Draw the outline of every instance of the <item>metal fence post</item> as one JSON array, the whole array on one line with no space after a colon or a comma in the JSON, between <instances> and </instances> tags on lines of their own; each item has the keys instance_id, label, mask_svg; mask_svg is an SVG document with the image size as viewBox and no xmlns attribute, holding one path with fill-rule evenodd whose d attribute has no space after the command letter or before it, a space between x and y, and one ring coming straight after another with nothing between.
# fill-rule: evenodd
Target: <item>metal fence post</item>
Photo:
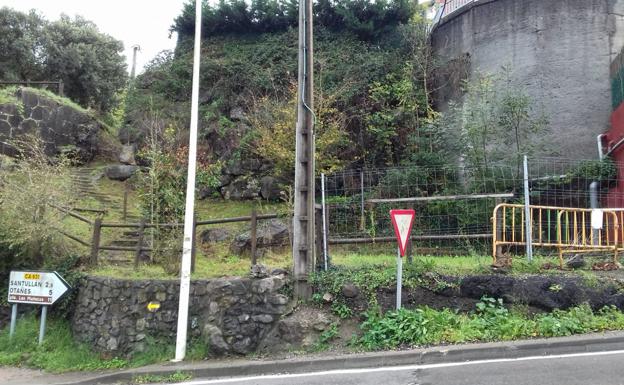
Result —
<instances>
[{"instance_id":1,"label":"metal fence post","mask_svg":"<svg viewBox=\"0 0 624 385\"><path fill-rule=\"evenodd\" d=\"M328 240L328 234L327 211L325 195L325 174L321 172L321 197L322 213L323 249L324 266L324 270L327 271L329 266L328 259L328 246L327 248Z\"/></svg>"},{"instance_id":2,"label":"metal fence post","mask_svg":"<svg viewBox=\"0 0 624 385\"><path fill-rule=\"evenodd\" d=\"M526 252L528 260L531 261L533 260L532 238L532 225L530 205L529 183L528 164L528 159L526 155L524 157L524 198L525 220L526 247Z\"/></svg>"},{"instance_id":3,"label":"metal fence post","mask_svg":"<svg viewBox=\"0 0 624 385\"><path fill-rule=\"evenodd\" d=\"M325 259L323 255L324 250L323 237L323 227L322 208L322 204L316 204L315 207L315 261L314 265L316 271L324 270L324 261Z\"/></svg>"},{"instance_id":4,"label":"metal fence post","mask_svg":"<svg viewBox=\"0 0 624 385\"><path fill-rule=\"evenodd\" d=\"M362 169L360 172L360 193L361 197L360 208L360 229L363 230L365 226L365 215L364 210L365 212L364 201L364 172Z\"/></svg>"},{"instance_id":5,"label":"metal fence post","mask_svg":"<svg viewBox=\"0 0 624 385\"><path fill-rule=\"evenodd\" d=\"M502 220L495 220L494 224L496 227L495 237L494 241L500 241L502 238L503 228L502 224L503 226ZM502 245L498 244L497 244L495 248L494 254L495 258L499 258L502 254ZM503 203L502 199L501 198L497 198L496 197L495 202L496 207L502 203ZM498 216L498 212L494 214L496 219Z\"/></svg>"},{"instance_id":6,"label":"metal fence post","mask_svg":"<svg viewBox=\"0 0 624 385\"><path fill-rule=\"evenodd\" d=\"M591 182L589 189L590 191L590 207L594 210L599 208L598 191L599 183L596 181ZM592 227L592 237L591 235L593 245L599 245L599 230ZM622 224L619 225L622 226Z\"/></svg>"}]
</instances>

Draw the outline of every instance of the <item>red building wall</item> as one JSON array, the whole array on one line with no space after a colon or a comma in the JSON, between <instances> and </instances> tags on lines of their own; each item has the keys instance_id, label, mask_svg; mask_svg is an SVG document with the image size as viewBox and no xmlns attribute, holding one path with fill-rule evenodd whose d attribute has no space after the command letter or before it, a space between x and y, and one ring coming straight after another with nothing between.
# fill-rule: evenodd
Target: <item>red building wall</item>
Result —
<instances>
[{"instance_id":1,"label":"red building wall","mask_svg":"<svg viewBox=\"0 0 624 385\"><path fill-rule=\"evenodd\" d=\"M616 162L618 169L618 183L616 187L610 189L604 200L603 205L610 208L624 208L624 103L621 103L613 112L611 116L611 129L602 137L603 149L604 153L610 152L611 158Z\"/></svg>"}]
</instances>

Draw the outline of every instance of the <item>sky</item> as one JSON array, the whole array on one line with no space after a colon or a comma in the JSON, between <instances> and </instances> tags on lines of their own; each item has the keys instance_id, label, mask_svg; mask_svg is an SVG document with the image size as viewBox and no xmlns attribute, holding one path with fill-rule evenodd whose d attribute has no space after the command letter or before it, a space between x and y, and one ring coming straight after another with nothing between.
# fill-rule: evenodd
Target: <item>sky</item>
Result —
<instances>
[{"instance_id":1,"label":"sky","mask_svg":"<svg viewBox=\"0 0 624 385\"><path fill-rule=\"evenodd\" d=\"M100 31L112 36L117 39L123 41L127 63L130 68L132 56L132 46L138 45L142 48L137 57L137 73L141 73L142 67L161 51L167 49L174 49L176 40L175 35L169 38L169 28L172 24L175 17L179 15L186 0L59 0L0 0L0 7L7 6L20 11L26 12L32 9L36 9L48 20L57 20L62 13L72 16L79 15L95 23Z\"/></svg>"}]
</instances>

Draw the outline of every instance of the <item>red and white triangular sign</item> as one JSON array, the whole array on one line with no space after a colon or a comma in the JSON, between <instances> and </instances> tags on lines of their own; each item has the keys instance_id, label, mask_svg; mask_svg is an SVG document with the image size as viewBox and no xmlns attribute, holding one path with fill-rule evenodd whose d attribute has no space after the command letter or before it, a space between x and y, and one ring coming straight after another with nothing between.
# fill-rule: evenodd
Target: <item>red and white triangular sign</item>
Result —
<instances>
[{"instance_id":1,"label":"red and white triangular sign","mask_svg":"<svg viewBox=\"0 0 624 385\"><path fill-rule=\"evenodd\" d=\"M399 246L400 254L402 258L405 254L406 246L409 239L415 215L415 212L412 208L407 210L390 210L390 214L392 222Z\"/></svg>"}]
</instances>

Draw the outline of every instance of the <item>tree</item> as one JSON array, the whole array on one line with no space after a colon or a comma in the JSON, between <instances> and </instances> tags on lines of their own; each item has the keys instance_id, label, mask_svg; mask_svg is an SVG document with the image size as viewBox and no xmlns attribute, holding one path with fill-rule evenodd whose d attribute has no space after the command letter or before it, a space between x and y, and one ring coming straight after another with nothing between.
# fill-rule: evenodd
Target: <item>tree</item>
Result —
<instances>
[{"instance_id":1,"label":"tree","mask_svg":"<svg viewBox=\"0 0 624 385\"><path fill-rule=\"evenodd\" d=\"M515 165L517 178L520 172L521 158L532 153L540 146L534 139L547 129L547 118L536 109L532 100L523 89L511 80L511 70L504 67L502 72L497 74L477 74L474 78L464 84L463 102L451 105L444 118L447 124L447 141L449 148L459 154L467 166L479 175L487 175L492 166L496 164Z\"/></svg>"},{"instance_id":2,"label":"tree","mask_svg":"<svg viewBox=\"0 0 624 385\"><path fill-rule=\"evenodd\" d=\"M107 35L100 32L95 24L79 16L73 19L63 14L60 19L45 26L43 31L44 63L44 76L48 78L59 78L64 81L66 95L83 106L95 108L100 111L108 111L116 104L115 95L124 88L127 80L125 57L121 53L123 49L123 43Z\"/></svg>"},{"instance_id":3,"label":"tree","mask_svg":"<svg viewBox=\"0 0 624 385\"><path fill-rule=\"evenodd\" d=\"M0 79L7 80L18 80L35 79L40 77L43 69L41 61L41 57L43 50L41 35L41 31L45 22L42 17L33 10L27 14L19 12L7 7L0 8Z\"/></svg>"},{"instance_id":4,"label":"tree","mask_svg":"<svg viewBox=\"0 0 624 385\"><path fill-rule=\"evenodd\" d=\"M221 0L213 7L205 0L202 4L202 36L208 37L231 34L243 34L285 31L290 27L296 27L298 22L297 0L252 0L249 7L244 0ZM319 0L314 3L315 24L333 31L344 31L352 33L364 40L374 40L398 25L407 23L414 12L415 6L414 2L407 0ZM192 37L194 30L194 0L185 4L181 15L176 18L170 30L178 33L179 41Z\"/></svg>"},{"instance_id":5,"label":"tree","mask_svg":"<svg viewBox=\"0 0 624 385\"><path fill-rule=\"evenodd\" d=\"M70 98L86 108L93 108L102 112L107 112L117 104L116 95L125 87L127 78L125 58L121 53L123 49L122 42L100 32L95 24L80 17L72 19L65 15L61 16L60 20L50 23L33 10L28 15L3 6L0 10L0 79L21 81L32 80L62 80L65 84L64 93Z\"/></svg>"}]
</instances>

